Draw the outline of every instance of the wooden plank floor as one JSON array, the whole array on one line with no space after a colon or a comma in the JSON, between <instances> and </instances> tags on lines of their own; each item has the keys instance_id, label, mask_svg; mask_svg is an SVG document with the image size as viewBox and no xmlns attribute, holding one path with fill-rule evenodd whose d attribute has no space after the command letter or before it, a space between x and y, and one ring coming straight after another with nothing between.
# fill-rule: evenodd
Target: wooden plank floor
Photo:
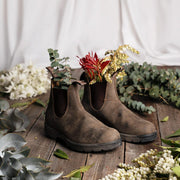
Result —
<instances>
[{"instance_id":1,"label":"wooden plank floor","mask_svg":"<svg viewBox=\"0 0 180 180\"><path fill-rule=\"evenodd\" d=\"M158 136L156 140L152 143L140 144L122 143L122 146L114 150L109 152L93 153L81 153L72 151L64 146L60 143L46 137L44 133L44 113L46 109L42 107L35 105L31 105L27 110L26 108L25 113L29 118L31 122L26 132L20 133L26 140L28 145L31 149L30 156L35 157L39 156L46 159L51 161L51 170L55 172L59 172L63 171L65 175L75 169L78 169L80 166L94 164L94 165L88 172L84 173L83 180L97 180L114 171L117 167L120 162L131 163L132 159L136 157L141 153L149 149L158 147L155 145L161 145L160 138L164 138L171 133L180 128L180 111L174 107L167 105L155 102L145 99L144 101L146 105L152 105L156 108L156 112L151 115L143 116L143 118L154 123L158 131ZM56 148L61 149L69 155L70 160L66 160L60 159L54 156L53 157L53 153ZM46 103L49 97L49 93L48 93L40 97ZM169 116L169 121L165 122L160 122L165 116ZM78 77L81 72L76 70L74 74Z\"/></svg>"}]
</instances>

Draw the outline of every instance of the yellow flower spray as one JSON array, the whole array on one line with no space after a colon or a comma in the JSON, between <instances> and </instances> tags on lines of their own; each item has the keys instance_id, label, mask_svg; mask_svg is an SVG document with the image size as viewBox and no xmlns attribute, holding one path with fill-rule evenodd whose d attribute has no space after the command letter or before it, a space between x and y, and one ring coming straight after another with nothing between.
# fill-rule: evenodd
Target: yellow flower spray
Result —
<instances>
[{"instance_id":1,"label":"yellow flower spray","mask_svg":"<svg viewBox=\"0 0 180 180\"><path fill-rule=\"evenodd\" d=\"M129 56L124 52L127 50L128 50L134 53L139 54L139 53L140 52L133 48L128 45L120 45L117 50L110 50L105 53L105 57L103 61L105 61L109 60L110 62L103 70L101 74L103 75L107 82L112 82L111 78L114 73L118 72L117 77L118 78L123 78L126 74L123 68L123 64L125 64L129 62L128 60ZM109 56L106 56L107 54Z\"/></svg>"}]
</instances>

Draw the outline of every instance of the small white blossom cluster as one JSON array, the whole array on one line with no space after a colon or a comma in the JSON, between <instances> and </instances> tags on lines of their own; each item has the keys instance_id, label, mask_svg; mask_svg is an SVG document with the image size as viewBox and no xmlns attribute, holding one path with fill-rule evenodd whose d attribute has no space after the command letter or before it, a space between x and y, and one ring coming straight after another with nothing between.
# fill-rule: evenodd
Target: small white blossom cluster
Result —
<instances>
[{"instance_id":1,"label":"small white blossom cluster","mask_svg":"<svg viewBox=\"0 0 180 180\"><path fill-rule=\"evenodd\" d=\"M157 150L153 149L149 150L145 153L139 154L141 155L132 161L137 164L137 166L133 166L123 163L119 163L119 168L114 171L114 173L110 174L99 180L148 180L146 179L153 180L158 179L157 175L158 177L162 175L166 177L168 177L163 179L172 180L177 180L177 177L172 170L173 167L178 166L180 165L180 157L176 160L174 160L172 154L171 156L171 151L167 150L163 150L162 154L158 154Z\"/></svg>"},{"instance_id":2,"label":"small white blossom cluster","mask_svg":"<svg viewBox=\"0 0 180 180\"><path fill-rule=\"evenodd\" d=\"M0 91L5 93L9 93L10 95L10 99L16 99L29 98L46 93L50 86L50 80L48 76L48 73L45 68L41 68L30 65L26 66L25 64L18 64L9 71L7 72L2 72L0 75Z\"/></svg>"},{"instance_id":3,"label":"small white blossom cluster","mask_svg":"<svg viewBox=\"0 0 180 180\"><path fill-rule=\"evenodd\" d=\"M158 162L155 166L154 171L156 173L165 174L169 174L173 173L172 168L173 166L174 168L175 160L173 158L172 154L171 156L171 151L167 150L164 150L164 152L160 158Z\"/></svg>"}]
</instances>

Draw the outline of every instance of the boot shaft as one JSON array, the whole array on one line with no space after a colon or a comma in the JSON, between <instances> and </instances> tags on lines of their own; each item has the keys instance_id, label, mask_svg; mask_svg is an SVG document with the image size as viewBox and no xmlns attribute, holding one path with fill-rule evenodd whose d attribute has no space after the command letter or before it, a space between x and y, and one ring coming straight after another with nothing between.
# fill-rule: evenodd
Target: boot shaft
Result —
<instances>
[{"instance_id":1,"label":"boot shaft","mask_svg":"<svg viewBox=\"0 0 180 180\"><path fill-rule=\"evenodd\" d=\"M89 85L88 83L85 85L83 98L82 103L83 101L83 105L87 104L98 110L99 109L102 107L105 101L119 101L119 99L116 88L116 78L117 77L113 76L112 81L112 83L108 82L99 82L92 85ZM87 79L86 80L87 82Z\"/></svg>"},{"instance_id":2,"label":"boot shaft","mask_svg":"<svg viewBox=\"0 0 180 180\"><path fill-rule=\"evenodd\" d=\"M79 91L78 84L76 83L71 84L68 88L67 90L61 89L57 87L54 87L54 83L52 79L51 84L51 88L49 101L47 109L46 114L47 117L55 115L58 117L61 117L67 113L67 111L70 112L78 111L78 110L83 108L82 104L81 103L79 95ZM46 119L50 119L52 118L48 118Z\"/></svg>"}]
</instances>

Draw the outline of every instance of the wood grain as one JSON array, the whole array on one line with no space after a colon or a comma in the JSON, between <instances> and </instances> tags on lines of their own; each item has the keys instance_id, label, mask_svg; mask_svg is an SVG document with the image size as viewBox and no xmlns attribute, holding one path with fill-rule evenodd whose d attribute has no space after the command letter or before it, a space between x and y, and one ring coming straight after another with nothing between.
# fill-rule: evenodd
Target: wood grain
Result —
<instances>
[{"instance_id":1,"label":"wood grain","mask_svg":"<svg viewBox=\"0 0 180 180\"><path fill-rule=\"evenodd\" d=\"M87 165L94 164L94 165L88 172L84 173L83 180L92 180L99 179L107 175L108 174L112 173L117 167L119 163L124 161L124 143L122 143L122 145L116 149L112 151L101 153L90 153L88 154L87 163L86 163Z\"/></svg>"},{"instance_id":2,"label":"wood grain","mask_svg":"<svg viewBox=\"0 0 180 180\"><path fill-rule=\"evenodd\" d=\"M80 167L85 165L87 157L87 153L82 153L73 151L65 147L61 142L57 142L55 147L52 153L51 154L50 159L49 159L52 163L51 168L53 172L62 172L63 170L63 175L65 175L69 174L72 170L79 169ZM69 160L64 159L60 159L60 158L54 156L53 153L56 149L60 149L64 151L68 156L69 158ZM58 178L61 179L63 178Z\"/></svg>"},{"instance_id":3,"label":"wood grain","mask_svg":"<svg viewBox=\"0 0 180 180\"><path fill-rule=\"evenodd\" d=\"M30 156L35 157L40 156L40 157L48 160L51 154L54 149L56 142L55 140L49 139L49 138L45 136L44 129L44 117L42 114L40 117L35 123L26 137L27 145L27 146L31 148L30 155Z\"/></svg>"},{"instance_id":4,"label":"wood grain","mask_svg":"<svg viewBox=\"0 0 180 180\"><path fill-rule=\"evenodd\" d=\"M180 129L180 110L172 106L164 104L157 104L157 110L158 118L160 126L161 138L164 138L169 135L173 133L179 129ZM168 116L169 116L169 120L166 122L161 122L161 121L164 117ZM170 139L176 140L180 140L180 137L175 137L177 138L172 138Z\"/></svg>"},{"instance_id":5,"label":"wood grain","mask_svg":"<svg viewBox=\"0 0 180 180\"><path fill-rule=\"evenodd\" d=\"M157 112L156 112L146 116L140 116L143 118L153 123L155 126L157 130L157 137L155 141L148 143L140 144L126 143L125 159L125 163L133 164L132 161L135 157L136 158L139 154L144 153L148 150L154 148L158 148L158 145L162 145L161 144L160 138L159 125L157 117ZM146 99L145 101L144 99L144 103L148 106L152 105L155 109L156 107L156 106L155 102L147 102L151 100Z\"/></svg>"}]
</instances>

